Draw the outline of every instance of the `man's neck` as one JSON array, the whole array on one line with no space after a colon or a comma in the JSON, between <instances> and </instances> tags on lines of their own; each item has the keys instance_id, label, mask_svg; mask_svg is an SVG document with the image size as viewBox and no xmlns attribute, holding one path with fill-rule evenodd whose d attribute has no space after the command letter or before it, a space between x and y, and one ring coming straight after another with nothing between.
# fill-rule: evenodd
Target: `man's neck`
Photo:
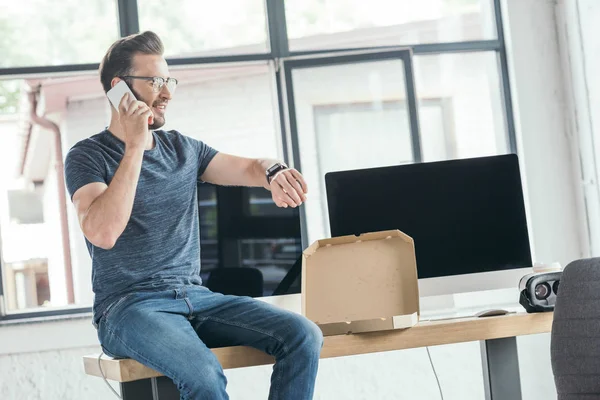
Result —
<instances>
[{"instance_id":1,"label":"man's neck","mask_svg":"<svg viewBox=\"0 0 600 400\"><path fill-rule=\"evenodd\" d=\"M117 118L112 118L108 129L111 133L125 143L126 143L126 136ZM154 136L152 135L150 130L148 130L147 140L146 143L145 150L151 150L155 146L154 140Z\"/></svg>"}]
</instances>

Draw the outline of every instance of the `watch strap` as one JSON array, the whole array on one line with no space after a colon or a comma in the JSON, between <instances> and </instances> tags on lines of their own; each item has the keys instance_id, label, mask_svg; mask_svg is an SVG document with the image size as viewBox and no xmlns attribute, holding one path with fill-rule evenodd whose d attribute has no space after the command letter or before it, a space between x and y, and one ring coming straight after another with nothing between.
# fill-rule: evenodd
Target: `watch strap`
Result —
<instances>
[{"instance_id":1,"label":"watch strap","mask_svg":"<svg viewBox=\"0 0 600 400\"><path fill-rule=\"evenodd\" d=\"M288 169L288 168L285 164L281 163L275 163L275 164L268 168L266 172L266 178L269 185L272 181L272 180L280 171Z\"/></svg>"}]
</instances>

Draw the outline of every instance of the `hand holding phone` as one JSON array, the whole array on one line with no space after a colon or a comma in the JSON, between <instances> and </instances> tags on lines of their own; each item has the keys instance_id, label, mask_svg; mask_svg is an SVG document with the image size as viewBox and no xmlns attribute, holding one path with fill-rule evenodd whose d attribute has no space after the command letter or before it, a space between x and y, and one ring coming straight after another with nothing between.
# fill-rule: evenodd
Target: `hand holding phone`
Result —
<instances>
[{"instance_id":1,"label":"hand holding phone","mask_svg":"<svg viewBox=\"0 0 600 400\"><path fill-rule=\"evenodd\" d=\"M111 89L107 94L108 98L119 114L119 122L125 134L125 144L127 148L145 148L147 143L149 134L148 125L153 123L153 114L149 106L145 102L137 101L124 81L121 81Z\"/></svg>"},{"instance_id":2,"label":"hand holding phone","mask_svg":"<svg viewBox=\"0 0 600 400\"><path fill-rule=\"evenodd\" d=\"M119 112L119 105L126 93L130 95L128 101L129 103L137 100L129 87L125 81L121 80L113 87L107 92L107 96L109 100L117 112ZM153 125L153 115L148 120L148 125Z\"/></svg>"}]
</instances>

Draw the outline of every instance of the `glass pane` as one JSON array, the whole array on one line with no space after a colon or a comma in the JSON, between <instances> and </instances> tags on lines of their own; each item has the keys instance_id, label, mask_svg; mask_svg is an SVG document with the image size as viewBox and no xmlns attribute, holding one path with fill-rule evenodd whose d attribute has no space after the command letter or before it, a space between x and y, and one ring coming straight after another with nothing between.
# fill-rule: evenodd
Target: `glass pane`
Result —
<instances>
[{"instance_id":1,"label":"glass pane","mask_svg":"<svg viewBox=\"0 0 600 400\"><path fill-rule=\"evenodd\" d=\"M288 209L276 206L272 199L271 192L265 190L262 188L254 187L252 188L247 188L244 192L244 203L245 207L244 211L244 215L248 217L267 217L288 216L289 214Z\"/></svg>"},{"instance_id":2,"label":"glass pane","mask_svg":"<svg viewBox=\"0 0 600 400\"><path fill-rule=\"evenodd\" d=\"M68 198L64 199L58 194L66 192L62 178L63 167L57 150L63 150L79 140L92 134L91 129L102 130L108 119L108 108L98 78L91 75L54 78L41 78L31 77L25 80L0 80L0 199L0 250L6 308L8 312L15 312L74 306L91 306L92 301L91 278L91 263L76 216ZM44 110L44 116L60 126L60 145L54 132L29 121L30 102L25 90L39 86L38 110Z\"/></svg>"},{"instance_id":3,"label":"glass pane","mask_svg":"<svg viewBox=\"0 0 600 400\"><path fill-rule=\"evenodd\" d=\"M299 293L299 283L287 287L283 281L301 254L300 221L298 209L277 207L272 200L269 192L263 188L227 187L204 184L199 186L199 199L201 258L201 276L205 285L215 292L256 297L270 296L277 287L283 293Z\"/></svg>"},{"instance_id":4,"label":"glass pane","mask_svg":"<svg viewBox=\"0 0 600 400\"><path fill-rule=\"evenodd\" d=\"M173 69L171 74L180 80L177 91L170 103L164 130L176 129L184 134L204 141L220 151L247 157L268 157L282 159L280 142L279 123L275 83L272 71L268 64L262 63L239 63L234 66L209 66L190 69Z\"/></svg>"},{"instance_id":5,"label":"glass pane","mask_svg":"<svg viewBox=\"0 0 600 400\"><path fill-rule=\"evenodd\" d=\"M277 208L274 204L268 191L260 188L218 187L205 184L199 186L201 254L201 275L205 284L213 290L226 293L269 296L280 283L300 254L300 237L286 234L296 226L299 233L299 210ZM170 103L165 129L176 129L184 134L203 141L222 152L247 157L282 159L279 128L278 108L272 69L265 63L241 63L234 66L210 66L186 69L173 70L171 74L179 79L178 90ZM273 229L265 229L257 233L255 228L269 224L274 218L277 222ZM260 288L251 270L262 275ZM297 284L289 291L299 291ZM285 227L280 233L276 230Z\"/></svg>"},{"instance_id":6,"label":"glass pane","mask_svg":"<svg viewBox=\"0 0 600 400\"><path fill-rule=\"evenodd\" d=\"M217 195L215 186L208 184L198 186L199 223L201 250L201 270L204 280L208 277L207 273L212 270L218 267L219 263L218 236L217 205Z\"/></svg>"},{"instance_id":7,"label":"glass pane","mask_svg":"<svg viewBox=\"0 0 600 400\"><path fill-rule=\"evenodd\" d=\"M292 74L302 172L309 186L308 200L305 202L309 242L330 236L324 177L330 171L375 167L413 162L412 145L404 79L404 66L401 60L393 60L310 68L295 69Z\"/></svg>"},{"instance_id":8,"label":"glass pane","mask_svg":"<svg viewBox=\"0 0 600 400\"><path fill-rule=\"evenodd\" d=\"M28 0L24 6L23 2L14 1L0 0L0 67L5 67L99 63L108 48L119 36L116 4L114 0L88 0L84 2L77 0Z\"/></svg>"},{"instance_id":9,"label":"glass pane","mask_svg":"<svg viewBox=\"0 0 600 400\"><path fill-rule=\"evenodd\" d=\"M509 152L502 101L498 65L495 51L483 53L469 53L414 56L416 89L419 103L421 142L422 152L424 161L431 161L501 154Z\"/></svg>"},{"instance_id":10,"label":"glass pane","mask_svg":"<svg viewBox=\"0 0 600 400\"><path fill-rule=\"evenodd\" d=\"M219 1L201 0L183 0L166 2L161 0L138 0L138 9L141 31L151 30L157 33L163 41L165 46L165 56L170 57L192 57L214 55L262 53L268 52L265 2L260 0L223 0Z\"/></svg>"},{"instance_id":11,"label":"glass pane","mask_svg":"<svg viewBox=\"0 0 600 400\"><path fill-rule=\"evenodd\" d=\"M36 125L29 132L28 105L23 85L34 87L41 83L40 109L61 128L62 148L64 152L78 141L100 132L108 125L110 106L95 74L79 76L0 81L0 159L3 163L0 176L0 226L2 237L2 270L8 309L14 311L41 306L62 307L71 305L68 293L74 291L74 305L90 307L93 297L91 282L91 261L73 208L68 198L61 206L55 167L53 133ZM221 151L249 157L282 158L273 72L266 63L250 63L233 66L209 66L193 69L174 69L171 74L181 81L170 106L165 129L176 129L187 135L200 139ZM202 252L202 261L207 271L218 265L218 237L221 227L217 226L216 195L214 189L199 193ZM63 236L60 207L66 207L71 256L73 287L69 288L66 272L67 261L62 241ZM297 238L275 235L262 247L272 250L274 258L289 254L287 246L279 250L273 246ZM268 276L269 265L289 265L288 259L261 265L265 280L274 283L277 276L281 275L281 268L273 269L274 273ZM262 195L251 201L249 210L254 212L254 204L260 205L257 214L273 214ZM242 261L256 257L244 250L240 253Z\"/></svg>"},{"instance_id":12,"label":"glass pane","mask_svg":"<svg viewBox=\"0 0 600 400\"><path fill-rule=\"evenodd\" d=\"M244 267L256 269L260 271L263 277L262 296L268 296L272 295L275 289L278 288L294 264L302 254L302 248L300 236L293 238L261 239L245 239L239 241L240 249L240 257ZM300 286L295 285L285 291L285 294L295 293L299 293ZM299 216L294 222L300 223Z\"/></svg>"},{"instance_id":13,"label":"glass pane","mask_svg":"<svg viewBox=\"0 0 600 400\"><path fill-rule=\"evenodd\" d=\"M294 51L317 49L350 48L390 45L416 44L495 39L496 33L492 0L374 0L370 1L358 0L285 0L285 6L290 49Z\"/></svg>"}]
</instances>

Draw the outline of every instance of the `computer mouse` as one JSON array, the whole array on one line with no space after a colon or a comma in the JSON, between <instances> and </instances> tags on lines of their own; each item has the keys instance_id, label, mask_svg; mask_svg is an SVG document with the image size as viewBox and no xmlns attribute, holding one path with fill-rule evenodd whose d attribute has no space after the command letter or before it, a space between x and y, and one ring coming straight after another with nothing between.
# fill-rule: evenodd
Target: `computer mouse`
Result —
<instances>
[{"instance_id":1,"label":"computer mouse","mask_svg":"<svg viewBox=\"0 0 600 400\"><path fill-rule=\"evenodd\" d=\"M485 317L496 316L505 315L510 313L509 311L502 309L487 309L489 310L484 310L479 312L474 315L477 317Z\"/></svg>"}]
</instances>

